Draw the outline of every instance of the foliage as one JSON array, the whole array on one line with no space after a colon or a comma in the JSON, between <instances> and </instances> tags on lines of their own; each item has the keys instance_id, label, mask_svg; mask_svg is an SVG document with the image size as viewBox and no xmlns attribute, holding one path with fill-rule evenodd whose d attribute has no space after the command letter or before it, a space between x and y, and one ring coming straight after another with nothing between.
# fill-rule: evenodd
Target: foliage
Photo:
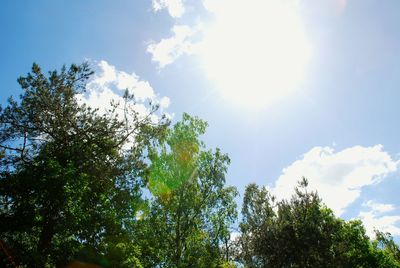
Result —
<instances>
[{"instance_id":1,"label":"foliage","mask_svg":"<svg viewBox=\"0 0 400 268\"><path fill-rule=\"evenodd\" d=\"M224 252L222 242L230 237L229 228L236 218L236 205L233 198L237 195L235 187L225 187L225 173L230 160L227 155L221 153L218 149L214 151L204 149L204 144L199 141L199 135L204 134L206 126L205 122L197 118L184 114L183 119L168 130L159 148L151 153L152 162L149 183L149 188L153 196L149 211L142 222L147 228L143 231L141 240L148 240L143 252L147 257L147 267L215 267L222 262Z\"/></svg>"},{"instance_id":2,"label":"foliage","mask_svg":"<svg viewBox=\"0 0 400 268\"><path fill-rule=\"evenodd\" d=\"M240 227L242 232L239 241L241 251L238 259L247 267L390 267L398 267L398 250L392 240L378 236L378 242L372 243L366 235L365 230L360 221L351 221L347 222L335 217L331 210L325 207L316 192L308 192L307 188L308 182L303 178L296 189L291 201L284 200L277 202L268 190L252 184L246 188L242 213L243 217ZM380 248L375 245L380 244L386 245Z\"/></svg>"},{"instance_id":3,"label":"foliage","mask_svg":"<svg viewBox=\"0 0 400 268\"><path fill-rule=\"evenodd\" d=\"M111 252L109 240L129 240L124 225L131 220L133 214L142 201L140 188L145 183L142 179L148 169L144 154L145 149L162 133L166 125L165 120L153 125L149 116L142 117L134 111L124 110L125 118L130 118L129 122L118 118L119 105L115 103L108 112L102 115L98 111L79 103L76 96L84 91L85 86L92 73L87 64L62 68L61 72L52 71L47 79L37 64L33 64L32 73L17 80L24 91L18 102L10 98L7 107L0 111L0 146L3 150L0 169L0 232L3 242L15 258L16 263L27 264L31 267L60 266L84 252L95 252L99 260ZM126 103L135 100L126 93L125 98ZM126 150L133 137L135 142ZM155 111L158 107L152 106L151 111Z\"/></svg>"}]
</instances>

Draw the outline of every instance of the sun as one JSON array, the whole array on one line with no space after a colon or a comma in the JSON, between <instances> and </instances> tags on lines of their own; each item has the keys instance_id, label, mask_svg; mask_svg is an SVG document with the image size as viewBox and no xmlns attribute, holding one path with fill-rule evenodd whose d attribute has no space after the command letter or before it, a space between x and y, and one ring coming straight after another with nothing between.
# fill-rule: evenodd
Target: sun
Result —
<instances>
[{"instance_id":1,"label":"sun","mask_svg":"<svg viewBox=\"0 0 400 268\"><path fill-rule=\"evenodd\" d=\"M311 49L304 30L298 7L295 0L205 0L206 8L214 14L214 21L204 29L204 37L199 50L202 64L209 78L214 82L224 98L233 103L247 108L256 109L266 107L290 95L298 89L304 78L306 69L311 55Z\"/></svg>"}]
</instances>

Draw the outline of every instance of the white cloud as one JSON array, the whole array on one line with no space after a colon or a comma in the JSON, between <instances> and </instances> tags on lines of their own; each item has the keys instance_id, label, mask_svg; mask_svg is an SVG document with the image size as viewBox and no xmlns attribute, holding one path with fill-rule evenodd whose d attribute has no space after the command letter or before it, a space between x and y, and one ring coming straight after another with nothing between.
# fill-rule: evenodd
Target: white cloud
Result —
<instances>
[{"instance_id":1,"label":"white cloud","mask_svg":"<svg viewBox=\"0 0 400 268\"><path fill-rule=\"evenodd\" d=\"M395 208L393 204L389 204L377 203L371 200L368 201L364 203L363 204L364 207L367 207L371 209L371 211L378 213L382 213L389 212L395 210Z\"/></svg>"},{"instance_id":2,"label":"white cloud","mask_svg":"<svg viewBox=\"0 0 400 268\"><path fill-rule=\"evenodd\" d=\"M305 154L299 159L283 170L283 172L276 182L273 191L278 198L289 198L293 193L293 187L302 176L306 177L309 181L310 189L317 190L324 203L334 211L336 215L340 216L350 204L354 202L360 195L363 187L378 183L388 174L396 171L398 167L398 162L394 161L388 153L384 151L382 145L377 145L372 147L368 147L356 146L337 152L333 148L327 147L315 147ZM371 207L375 204L370 203Z\"/></svg>"},{"instance_id":3,"label":"white cloud","mask_svg":"<svg viewBox=\"0 0 400 268\"><path fill-rule=\"evenodd\" d=\"M193 45L189 39L192 36L197 32L190 27L186 25L175 25L172 29L173 35L172 37L164 39L157 43L152 43L147 47L147 51L152 55L152 60L158 63L161 68L175 61L179 57L184 54L191 54L193 51Z\"/></svg>"},{"instance_id":4,"label":"white cloud","mask_svg":"<svg viewBox=\"0 0 400 268\"><path fill-rule=\"evenodd\" d=\"M339 15L343 13L345 11L348 4L348 0L326 0L322 1L308 0L297 0L298 5L309 14L313 14L326 16L330 16Z\"/></svg>"},{"instance_id":5,"label":"white cloud","mask_svg":"<svg viewBox=\"0 0 400 268\"><path fill-rule=\"evenodd\" d=\"M170 103L170 99L167 97L162 97L159 102L160 106L160 109L164 110L165 109L169 107Z\"/></svg>"},{"instance_id":6,"label":"white cloud","mask_svg":"<svg viewBox=\"0 0 400 268\"><path fill-rule=\"evenodd\" d=\"M388 232L395 236L400 236L400 215L383 215L386 213L395 210L394 205L390 204L384 204L375 202L371 200L363 204L363 206L369 208L369 211L361 211L358 216L359 219L362 220L366 229L367 233L370 237L374 237L374 229L384 232Z\"/></svg>"},{"instance_id":7,"label":"white cloud","mask_svg":"<svg viewBox=\"0 0 400 268\"><path fill-rule=\"evenodd\" d=\"M152 2L152 6L154 11L157 12L163 9L167 9L170 16L174 18L178 18L180 17L184 14L185 10L182 0L153 0Z\"/></svg>"},{"instance_id":8,"label":"white cloud","mask_svg":"<svg viewBox=\"0 0 400 268\"><path fill-rule=\"evenodd\" d=\"M89 90L102 90L106 88L114 88L118 92L122 92L128 89L130 93L135 95L135 98L141 101L152 100L156 98L154 91L148 82L140 79L135 73L129 74L123 71L119 71L114 66L103 60L98 63L98 69L93 79L88 85Z\"/></svg>"},{"instance_id":9,"label":"white cloud","mask_svg":"<svg viewBox=\"0 0 400 268\"><path fill-rule=\"evenodd\" d=\"M106 61L103 60L97 63L97 70L92 80L88 84L85 93L78 96L79 101L93 108L99 109L99 113L106 113L111 107L111 101L122 104L124 103L123 95L126 89L135 96L136 104L133 104L129 107L138 112L139 116L146 116L150 112L147 103L150 101L155 104L159 104L161 109L164 110L169 107L169 98L165 96L161 97L158 96L148 82L140 79L135 73L129 74L123 71L118 70ZM119 109L119 116L123 117L123 110ZM157 121L158 117L152 116L153 120Z\"/></svg>"},{"instance_id":10,"label":"white cloud","mask_svg":"<svg viewBox=\"0 0 400 268\"><path fill-rule=\"evenodd\" d=\"M221 3L222 3L221 1L205 0L203 0L203 5L207 11L212 12L217 12L218 8L221 7Z\"/></svg>"}]
</instances>

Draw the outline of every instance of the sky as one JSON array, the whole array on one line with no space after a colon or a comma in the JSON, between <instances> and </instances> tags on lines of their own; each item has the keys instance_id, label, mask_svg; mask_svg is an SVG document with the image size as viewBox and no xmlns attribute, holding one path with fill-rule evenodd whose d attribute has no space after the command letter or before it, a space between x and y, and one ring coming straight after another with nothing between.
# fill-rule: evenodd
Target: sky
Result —
<instances>
[{"instance_id":1,"label":"sky","mask_svg":"<svg viewBox=\"0 0 400 268\"><path fill-rule=\"evenodd\" d=\"M59 69L63 64L90 62L96 72L81 100L99 108L107 107L109 99L118 99L127 87L139 100L134 108L144 114L149 110L146 104L149 100L160 105L159 117L164 112L174 121L179 120L183 112L198 116L210 124L203 139L210 148L220 147L232 160L227 176L227 183L237 186L242 196L246 185L253 182L267 187L279 198L289 198L298 180L304 175L335 214L348 220L361 218L371 236L374 228L391 233L399 242L400 234L400 199L398 193L400 186L400 124L400 49L400 2L396 0L123 0L107 1L103 0L71 1L70 0L3 1L0 8L0 57L1 61L0 84L0 102L4 105L10 95L18 96L22 92L16 81L18 77L27 73L34 61L45 70Z\"/></svg>"}]
</instances>

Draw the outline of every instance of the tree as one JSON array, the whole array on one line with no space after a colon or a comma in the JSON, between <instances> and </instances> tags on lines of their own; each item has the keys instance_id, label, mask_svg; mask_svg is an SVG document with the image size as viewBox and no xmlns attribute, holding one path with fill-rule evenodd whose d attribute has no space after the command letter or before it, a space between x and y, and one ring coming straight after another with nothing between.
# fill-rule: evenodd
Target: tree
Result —
<instances>
[{"instance_id":1,"label":"tree","mask_svg":"<svg viewBox=\"0 0 400 268\"><path fill-rule=\"evenodd\" d=\"M239 240L241 252L238 259L247 267L389 267L399 267L395 257L398 251L392 242L378 237L378 243L371 242L366 234L361 222L356 220L347 222L334 216L331 210L322 203L316 192L308 191L308 181L303 178L295 189L295 193L289 201L285 200L277 202L274 196L265 188L260 188L256 185L252 184L246 188L242 212L243 218L240 227L242 233ZM380 248L375 245L380 244L386 245Z\"/></svg>"},{"instance_id":2,"label":"tree","mask_svg":"<svg viewBox=\"0 0 400 268\"><path fill-rule=\"evenodd\" d=\"M225 174L230 160L227 155L221 153L219 149L214 151L205 149L205 145L199 140L199 136L205 133L206 123L200 119L184 114L183 119L168 130L160 146L150 154L152 162L149 175L149 189L153 196L150 202L149 209L144 215L142 223L145 228L142 233L141 241L146 241L147 245L142 247L143 258L148 267L215 267L225 261L229 261L230 256L224 255L225 249L223 242L229 239L230 232L229 228L236 218L236 206L234 199L237 193L234 187L225 187Z\"/></svg>"},{"instance_id":3,"label":"tree","mask_svg":"<svg viewBox=\"0 0 400 268\"><path fill-rule=\"evenodd\" d=\"M392 267L400 267L400 247L394 242L393 238L390 233L384 233L378 230L375 230L376 237L372 244L373 246L374 252L376 256L379 260L379 263L385 263L381 266L382 268L385 264L388 268L391 264Z\"/></svg>"},{"instance_id":4,"label":"tree","mask_svg":"<svg viewBox=\"0 0 400 268\"><path fill-rule=\"evenodd\" d=\"M118 242L130 241L125 225L130 222L143 201L141 197L141 188L146 183L143 178L148 171L148 161L144 152L163 132L168 122L163 119L154 125L150 119L150 115L142 116L132 109L126 103L134 102L134 97L127 93L124 98L126 105L113 104L108 112L103 114L78 102L77 96L85 90L86 83L93 73L86 63L79 66L73 65L68 69L63 67L60 72L54 71L45 76L38 65L33 64L32 73L17 79L24 92L17 101L10 97L7 107L0 109L0 146L1 150L0 175L0 235L4 246L18 264L34 267L63 266L69 261L89 252L95 253L97 260L102 259L106 262ZM117 109L124 109L124 118L119 118ZM151 114L157 110L157 106L150 104ZM0 263L8 263L4 256L0 255Z\"/></svg>"}]
</instances>

